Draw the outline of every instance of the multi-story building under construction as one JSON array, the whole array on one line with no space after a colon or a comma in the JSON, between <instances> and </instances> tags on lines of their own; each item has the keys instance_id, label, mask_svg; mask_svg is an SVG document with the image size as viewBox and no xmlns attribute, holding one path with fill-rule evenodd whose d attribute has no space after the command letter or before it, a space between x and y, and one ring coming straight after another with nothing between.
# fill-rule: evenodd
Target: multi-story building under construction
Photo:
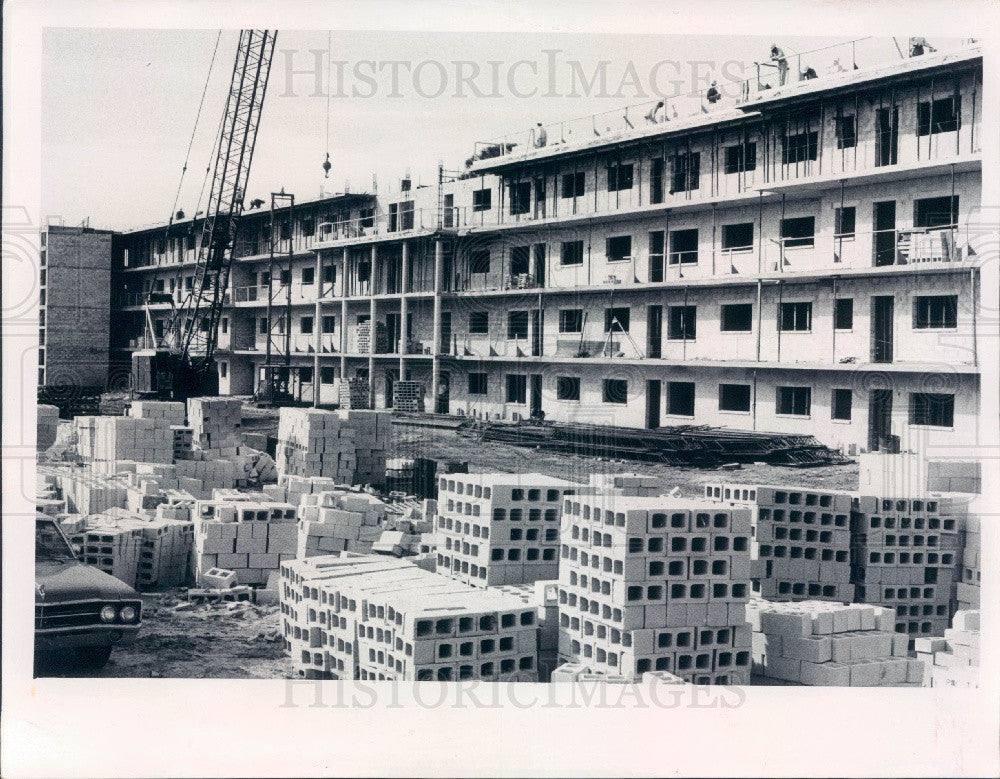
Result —
<instances>
[{"instance_id":1,"label":"multi-story building under construction","mask_svg":"<svg viewBox=\"0 0 1000 779\"><path fill-rule=\"evenodd\" d=\"M980 386L977 322L980 232L982 57L977 44L882 63L866 62L783 85L758 80L689 116L614 115L547 127L545 133L479 144L460 172L443 171L433 185L395 188L247 212L241 226L217 356L222 394L253 394L273 365L298 399L336 404L341 381L368 376L374 406L391 406L396 381L422 382L428 411L506 419L532 417L649 428L688 423L815 435L826 444L856 451L966 443L976 436ZM113 261L113 359L146 344L193 281L196 231L189 220L116 237ZM175 299L152 304L148 319L143 303L150 288Z\"/></svg>"}]
</instances>

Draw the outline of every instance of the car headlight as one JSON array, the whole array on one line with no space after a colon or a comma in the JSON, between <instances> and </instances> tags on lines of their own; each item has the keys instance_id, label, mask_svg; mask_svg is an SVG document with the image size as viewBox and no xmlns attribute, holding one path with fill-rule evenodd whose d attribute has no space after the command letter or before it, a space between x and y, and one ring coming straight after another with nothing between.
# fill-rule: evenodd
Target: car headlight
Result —
<instances>
[{"instance_id":1,"label":"car headlight","mask_svg":"<svg viewBox=\"0 0 1000 779\"><path fill-rule=\"evenodd\" d=\"M102 622L109 623L115 621L117 614L116 609L111 605L104 605L100 611L99 615Z\"/></svg>"},{"instance_id":2,"label":"car headlight","mask_svg":"<svg viewBox=\"0 0 1000 779\"><path fill-rule=\"evenodd\" d=\"M124 606L119 613L120 619L124 622L130 623L137 621L137 610L132 606Z\"/></svg>"}]
</instances>

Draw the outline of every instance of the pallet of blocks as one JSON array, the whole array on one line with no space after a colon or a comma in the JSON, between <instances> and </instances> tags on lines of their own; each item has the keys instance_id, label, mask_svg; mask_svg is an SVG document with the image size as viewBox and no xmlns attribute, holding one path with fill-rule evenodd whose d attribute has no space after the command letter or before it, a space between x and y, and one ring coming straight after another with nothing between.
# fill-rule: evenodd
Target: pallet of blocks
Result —
<instances>
[{"instance_id":1,"label":"pallet of blocks","mask_svg":"<svg viewBox=\"0 0 1000 779\"><path fill-rule=\"evenodd\" d=\"M292 504L269 501L218 500L201 500L196 502L194 511L195 533L194 573L199 578L208 570L217 568L235 571L239 585L261 586L266 584L269 573L278 569L281 561L295 557L297 541L296 509Z\"/></svg>"},{"instance_id":2,"label":"pallet of blocks","mask_svg":"<svg viewBox=\"0 0 1000 779\"><path fill-rule=\"evenodd\" d=\"M966 611L979 609L980 602L981 565L980 556L981 546L980 515L970 513L966 518L964 534L962 544L962 566L960 580L954 583L953 599L957 605L957 609Z\"/></svg>"},{"instance_id":3,"label":"pallet of blocks","mask_svg":"<svg viewBox=\"0 0 1000 779\"><path fill-rule=\"evenodd\" d=\"M217 397L188 398L187 405L188 426L192 429L194 447L199 449L216 450L240 446L242 442L241 430L242 414L242 402L236 399Z\"/></svg>"},{"instance_id":4,"label":"pallet of blocks","mask_svg":"<svg viewBox=\"0 0 1000 779\"><path fill-rule=\"evenodd\" d=\"M581 490L565 496L560 540L559 593L560 610L559 657L578 661L595 672L620 675L633 682L649 671L667 671L697 684L744 684L750 680L750 629L745 620L745 605L750 595L750 510L681 496L634 495L624 488Z\"/></svg>"},{"instance_id":5,"label":"pallet of blocks","mask_svg":"<svg viewBox=\"0 0 1000 779\"><path fill-rule=\"evenodd\" d=\"M847 492L801 489L796 487L735 484L706 484L705 498L731 504L747 506L752 510L753 540L751 547L751 576L755 592L771 601L827 600L845 603L854 601L855 590L851 580L851 543L850 522L852 495Z\"/></svg>"},{"instance_id":6,"label":"pallet of blocks","mask_svg":"<svg viewBox=\"0 0 1000 779\"><path fill-rule=\"evenodd\" d=\"M170 426L183 426L185 422L185 406L182 402L138 400L132 402L128 410L128 415L134 418L157 419L165 419Z\"/></svg>"},{"instance_id":7,"label":"pallet of blocks","mask_svg":"<svg viewBox=\"0 0 1000 779\"><path fill-rule=\"evenodd\" d=\"M279 475L315 476L329 478L340 484L368 484L380 487L385 481L385 455L389 442L391 418L389 412L357 410L322 411L313 409L281 408L279 418L276 464Z\"/></svg>"},{"instance_id":8,"label":"pallet of blocks","mask_svg":"<svg viewBox=\"0 0 1000 779\"><path fill-rule=\"evenodd\" d=\"M416 413L425 411L425 399L426 391L425 386L422 382L410 381L396 381L393 386L393 407L395 411L407 413Z\"/></svg>"},{"instance_id":9,"label":"pallet of blocks","mask_svg":"<svg viewBox=\"0 0 1000 779\"><path fill-rule=\"evenodd\" d=\"M84 462L128 460L163 463L171 463L173 459L173 435L167 420L161 418L153 419L105 416L81 416L74 419L77 453Z\"/></svg>"},{"instance_id":10,"label":"pallet of blocks","mask_svg":"<svg viewBox=\"0 0 1000 779\"><path fill-rule=\"evenodd\" d=\"M97 514L114 507L125 507L127 503L127 489L120 479L95 473L88 467L81 465L39 465L39 475L45 479L46 484L54 485L57 495L65 501L65 511L80 514Z\"/></svg>"},{"instance_id":11,"label":"pallet of blocks","mask_svg":"<svg viewBox=\"0 0 1000 779\"><path fill-rule=\"evenodd\" d=\"M476 588L423 570L402 559L342 554L282 562L280 596L286 650L290 653L295 675L304 678L427 681L455 681L474 678L486 681L537 681L537 627L535 610L516 597Z\"/></svg>"},{"instance_id":12,"label":"pallet of blocks","mask_svg":"<svg viewBox=\"0 0 1000 779\"><path fill-rule=\"evenodd\" d=\"M350 378L339 383L338 401L341 409L371 409L370 386L369 380L365 378Z\"/></svg>"},{"instance_id":13,"label":"pallet of blocks","mask_svg":"<svg viewBox=\"0 0 1000 779\"><path fill-rule=\"evenodd\" d=\"M190 579L190 566L194 548L194 526L193 521L158 517L147 521L142 528L143 536L137 579L137 588L141 590L160 589L185 585Z\"/></svg>"},{"instance_id":14,"label":"pallet of blocks","mask_svg":"<svg viewBox=\"0 0 1000 779\"><path fill-rule=\"evenodd\" d=\"M297 551L297 556L301 558L347 551L368 554L372 552L373 544L379 541L382 535L386 518L386 504L375 496L339 490L305 494L300 497Z\"/></svg>"},{"instance_id":15,"label":"pallet of blocks","mask_svg":"<svg viewBox=\"0 0 1000 779\"><path fill-rule=\"evenodd\" d=\"M143 529L135 522L124 521L120 518L101 514L85 517L85 527L79 532L70 537L70 541L77 547L79 560L117 578L132 587L136 587L143 539Z\"/></svg>"},{"instance_id":16,"label":"pallet of blocks","mask_svg":"<svg viewBox=\"0 0 1000 779\"><path fill-rule=\"evenodd\" d=\"M753 673L768 680L811 686L868 687L877 686L921 686L924 673L923 661L908 658L908 636L895 631L895 615L892 609L861 604L838 604L826 601L772 602L753 598L747 605L747 617L752 630Z\"/></svg>"},{"instance_id":17,"label":"pallet of blocks","mask_svg":"<svg viewBox=\"0 0 1000 779\"><path fill-rule=\"evenodd\" d=\"M923 686L936 687L954 687L971 688L979 686L980 661L980 612L976 610L956 611L952 627L944 631L944 636L940 638L919 637L914 640L915 656L924 662Z\"/></svg>"},{"instance_id":18,"label":"pallet of blocks","mask_svg":"<svg viewBox=\"0 0 1000 779\"><path fill-rule=\"evenodd\" d=\"M941 636L948 625L953 584L960 574L960 531L966 516L967 498L936 496L920 498L862 496L855 497L852 513L852 577L856 584L857 601L892 608L896 613L896 629L911 636Z\"/></svg>"}]
</instances>

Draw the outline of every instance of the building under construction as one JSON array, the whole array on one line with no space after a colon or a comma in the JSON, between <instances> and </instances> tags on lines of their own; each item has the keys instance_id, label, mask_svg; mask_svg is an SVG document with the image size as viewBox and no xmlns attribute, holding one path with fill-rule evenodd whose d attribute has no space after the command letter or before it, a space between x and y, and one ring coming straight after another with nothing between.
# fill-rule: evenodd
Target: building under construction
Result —
<instances>
[{"instance_id":1,"label":"building under construction","mask_svg":"<svg viewBox=\"0 0 1000 779\"><path fill-rule=\"evenodd\" d=\"M349 193L302 203L281 195L242 216L216 352L220 394L251 395L276 382L295 400L325 405L366 394L372 407L392 407L403 381L409 409L415 385L427 411L485 419L529 419L652 428L699 423L735 429L811 435L846 452L961 444L976 436L980 389L977 324L980 230L982 55L976 44L883 62L861 60L847 43L835 69L784 84L764 74L689 116L620 112L476 145L460 170L441 169L436 182L421 187L408 179L374 193ZM126 370L131 351L152 345L194 282L199 224L183 218L168 225L114 236L111 252L111 370Z\"/></svg>"}]
</instances>

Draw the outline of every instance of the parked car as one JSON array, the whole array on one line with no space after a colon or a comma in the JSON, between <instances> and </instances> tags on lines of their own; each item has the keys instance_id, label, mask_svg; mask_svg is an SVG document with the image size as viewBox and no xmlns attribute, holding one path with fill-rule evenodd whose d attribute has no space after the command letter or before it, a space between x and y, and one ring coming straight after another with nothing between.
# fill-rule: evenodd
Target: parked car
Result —
<instances>
[{"instance_id":1,"label":"parked car","mask_svg":"<svg viewBox=\"0 0 1000 779\"><path fill-rule=\"evenodd\" d=\"M50 517L38 513L36 518L35 607L35 660L55 655L75 661L78 666L90 671L97 671L106 666L114 646L131 644L139 630L142 614L142 601L134 589L118 579L78 560L69 542L56 522Z\"/></svg>"}]
</instances>

